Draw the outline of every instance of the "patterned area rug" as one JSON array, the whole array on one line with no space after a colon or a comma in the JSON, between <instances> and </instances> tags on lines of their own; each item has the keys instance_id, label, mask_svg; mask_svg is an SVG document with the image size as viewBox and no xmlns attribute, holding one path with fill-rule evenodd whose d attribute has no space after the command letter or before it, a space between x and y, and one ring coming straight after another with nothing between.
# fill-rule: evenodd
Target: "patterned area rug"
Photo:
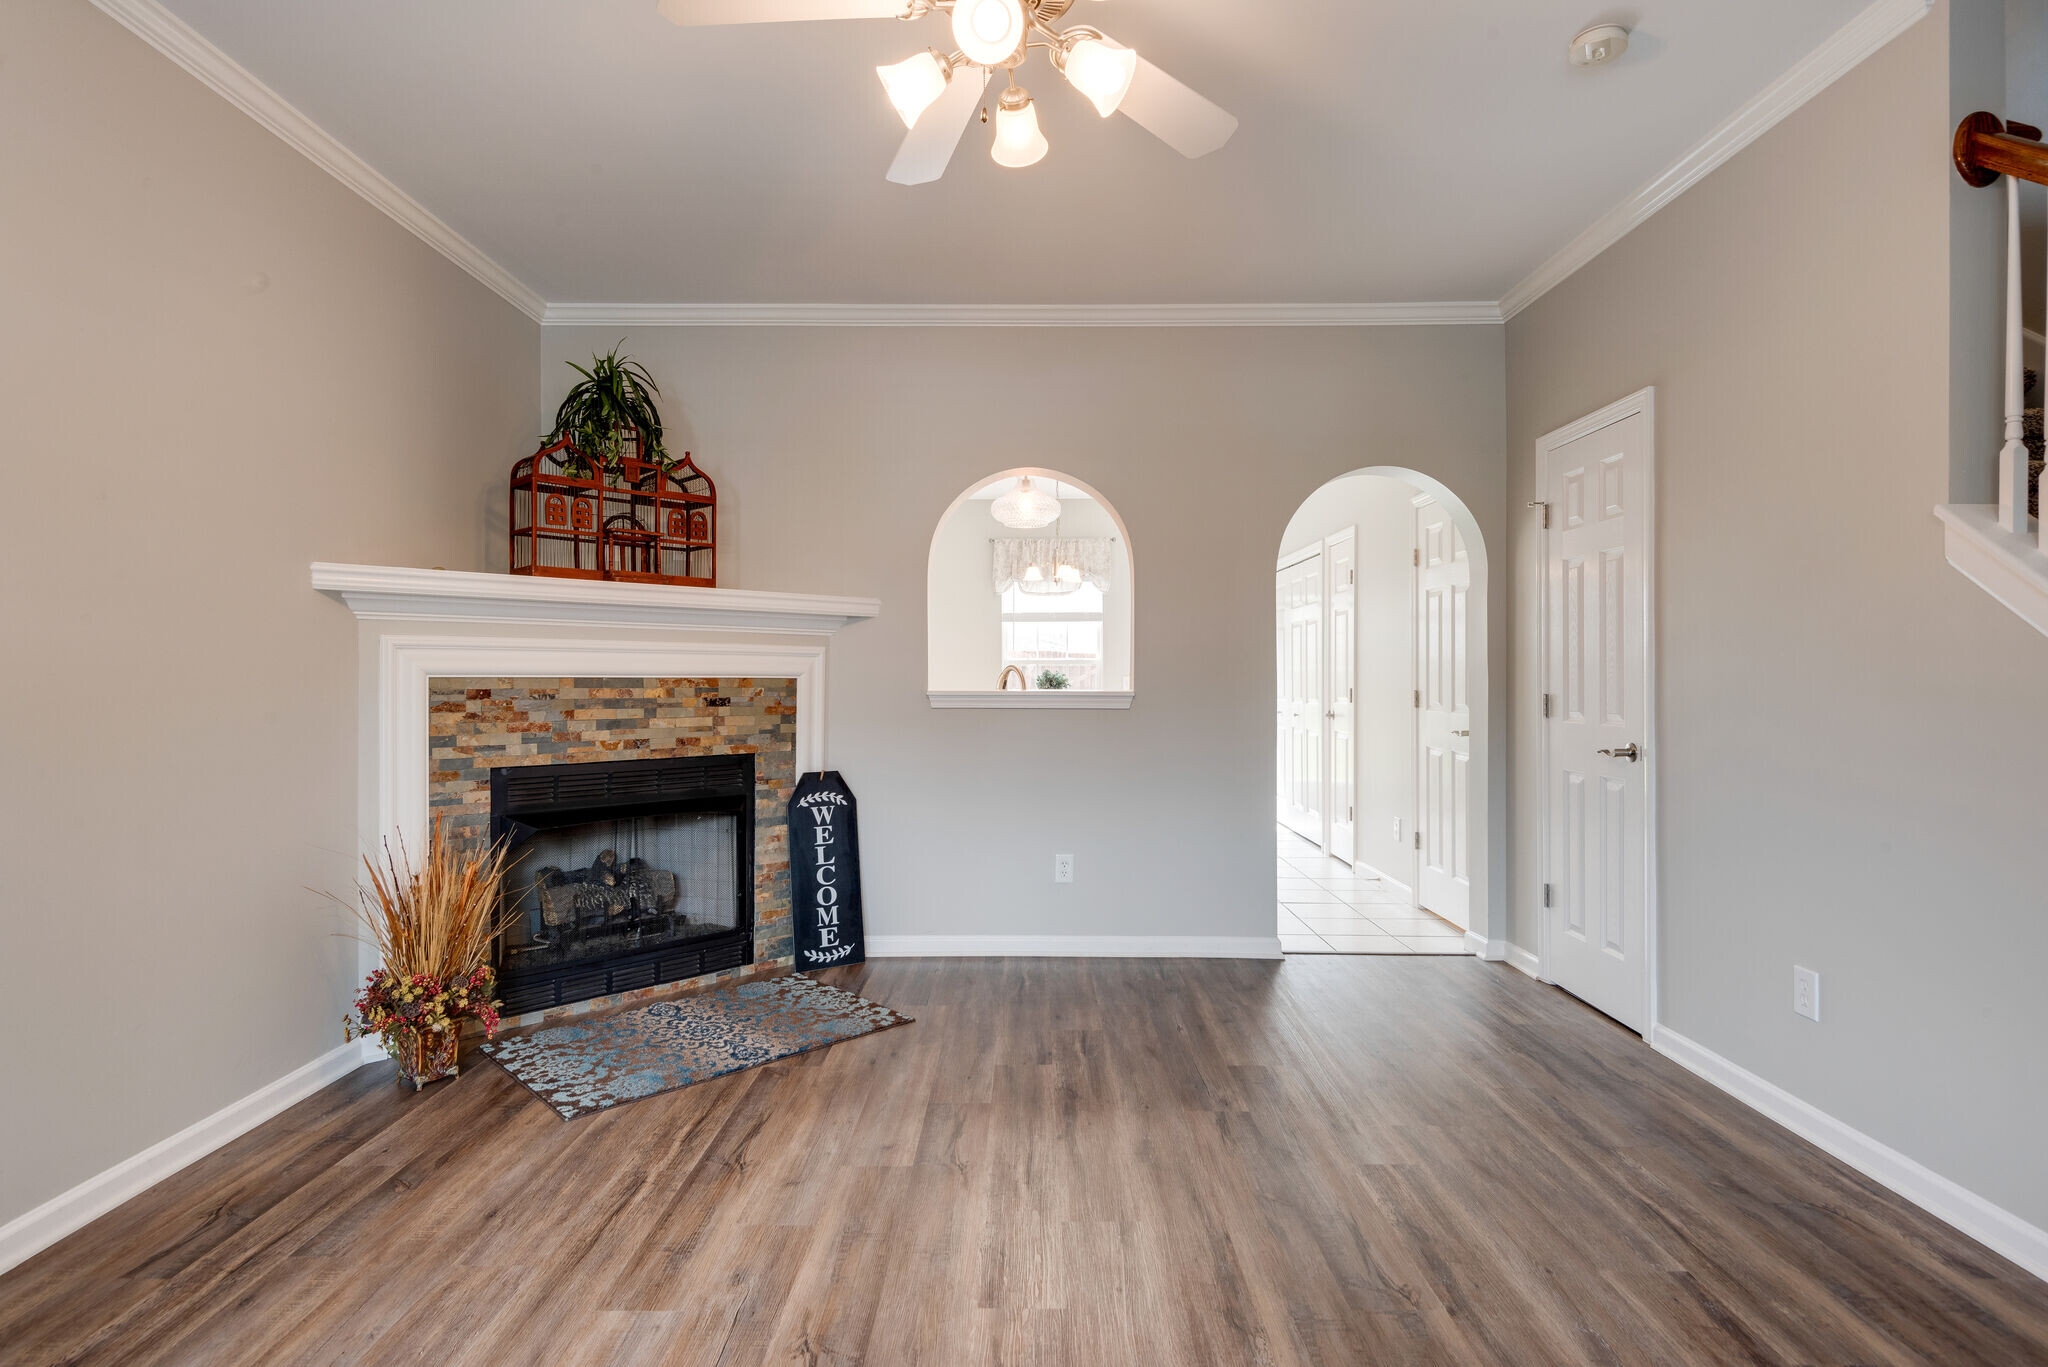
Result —
<instances>
[{"instance_id":1,"label":"patterned area rug","mask_svg":"<svg viewBox=\"0 0 2048 1367\"><path fill-rule=\"evenodd\" d=\"M907 1023L912 1019L858 996L799 975L727 986L589 1021L547 1026L485 1044L482 1050L564 1118L573 1118Z\"/></svg>"}]
</instances>

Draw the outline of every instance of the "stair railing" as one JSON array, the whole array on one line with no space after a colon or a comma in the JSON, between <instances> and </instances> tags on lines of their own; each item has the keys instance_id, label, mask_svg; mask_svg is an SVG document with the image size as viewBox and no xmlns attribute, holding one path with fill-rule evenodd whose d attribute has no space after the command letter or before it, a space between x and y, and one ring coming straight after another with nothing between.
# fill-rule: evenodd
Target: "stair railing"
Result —
<instances>
[{"instance_id":1,"label":"stair railing","mask_svg":"<svg viewBox=\"0 0 2048 1367\"><path fill-rule=\"evenodd\" d=\"M1956 130L1953 162L1966 183L1978 188L1987 188L2003 176L2007 182L2007 226L2004 435L1997 476L1997 520L2002 531L2023 536L2029 532L2029 453L2025 443L2024 352L2020 191L2023 180L2048 186L2048 145L2043 144L2041 130L2025 124L2004 122L1986 111L1967 116ZM2041 517L2035 532L2043 551L2048 551L2048 517Z\"/></svg>"}]
</instances>

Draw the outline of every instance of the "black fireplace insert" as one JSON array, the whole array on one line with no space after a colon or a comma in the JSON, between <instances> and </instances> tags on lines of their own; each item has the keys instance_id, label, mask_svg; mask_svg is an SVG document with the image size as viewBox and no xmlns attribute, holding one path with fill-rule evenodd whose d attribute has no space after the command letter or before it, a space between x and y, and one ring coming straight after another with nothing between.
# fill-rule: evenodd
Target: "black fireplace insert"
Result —
<instances>
[{"instance_id":1,"label":"black fireplace insert","mask_svg":"<svg viewBox=\"0 0 2048 1367\"><path fill-rule=\"evenodd\" d=\"M740 754L498 768L491 775L491 839L509 841L513 861L500 888L501 904L514 915L498 951L499 986L505 1014L514 1015L685 979L753 962L754 755Z\"/></svg>"}]
</instances>

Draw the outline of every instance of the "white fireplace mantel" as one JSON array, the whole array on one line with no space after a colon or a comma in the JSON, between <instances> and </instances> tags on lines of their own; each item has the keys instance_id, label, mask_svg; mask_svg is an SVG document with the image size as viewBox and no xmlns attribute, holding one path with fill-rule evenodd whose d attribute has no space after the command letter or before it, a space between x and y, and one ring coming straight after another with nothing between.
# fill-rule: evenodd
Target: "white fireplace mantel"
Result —
<instances>
[{"instance_id":1,"label":"white fireplace mantel","mask_svg":"<svg viewBox=\"0 0 2048 1367\"><path fill-rule=\"evenodd\" d=\"M877 599L628 583L518 575L317 562L311 566L312 587L342 600L360 619L636 628L681 628L826 636L881 612Z\"/></svg>"}]
</instances>

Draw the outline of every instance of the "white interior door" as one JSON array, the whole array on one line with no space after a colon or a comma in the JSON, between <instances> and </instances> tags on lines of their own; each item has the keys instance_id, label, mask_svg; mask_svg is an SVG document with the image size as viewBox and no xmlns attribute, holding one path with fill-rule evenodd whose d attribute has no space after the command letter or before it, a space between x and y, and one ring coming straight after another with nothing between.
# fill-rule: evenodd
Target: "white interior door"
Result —
<instances>
[{"instance_id":1,"label":"white interior door","mask_svg":"<svg viewBox=\"0 0 2048 1367\"><path fill-rule=\"evenodd\" d=\"M1327 571L1327 685L1324 718L1328 728L1328 780L1325 807L1328 814L1328 854L1349 864L1356 858L1357 753L1356 689L1358 664L1357 615L1357 538L1354 530L1347 529L1324 539L1324 555Z\"/></svg>"},{"instance_id":2,"label":"white interior door","mask_svg":"<svg viewBox=\"0 0 2048 1367\"><path fill-rule=\"evenodd\" d=\"M1323 560L1319 550L1279 568L1276 580L1279 672L1279 776L1278 815L1281 822L1319 845L1324 844L1323 697Z\"/></svg>"},{"instance_id":3,"label":"white interior door","mask_svg":"<svg viewBox=\"0 0 2048 1367\"><path fill-rule=\"evenodd\" d=\"M1546 928L1542 975L1638 1033L1648 1025L1650 960L1647 939L1650 857L1646 763L1649 662L1650 414L1638 407L1611 424L1548 451L1545 483L1546 701Z\"/></svg>"},{"instance_id":4,"label":"white interior door","mask_svg":"<svg viewBox=\"0 0 2048 1367\"><path fill-rule=\"evenodd\" d=\"M1416 516L1418 592L1418 826L1419 843L1418 904L1462 929L1470 926L1470 855L1468 808L1471 743L1467 626L1472 564L1465 540L1445 506L1433 499L1418 505Z\"/></svg>"}]
</instances>

